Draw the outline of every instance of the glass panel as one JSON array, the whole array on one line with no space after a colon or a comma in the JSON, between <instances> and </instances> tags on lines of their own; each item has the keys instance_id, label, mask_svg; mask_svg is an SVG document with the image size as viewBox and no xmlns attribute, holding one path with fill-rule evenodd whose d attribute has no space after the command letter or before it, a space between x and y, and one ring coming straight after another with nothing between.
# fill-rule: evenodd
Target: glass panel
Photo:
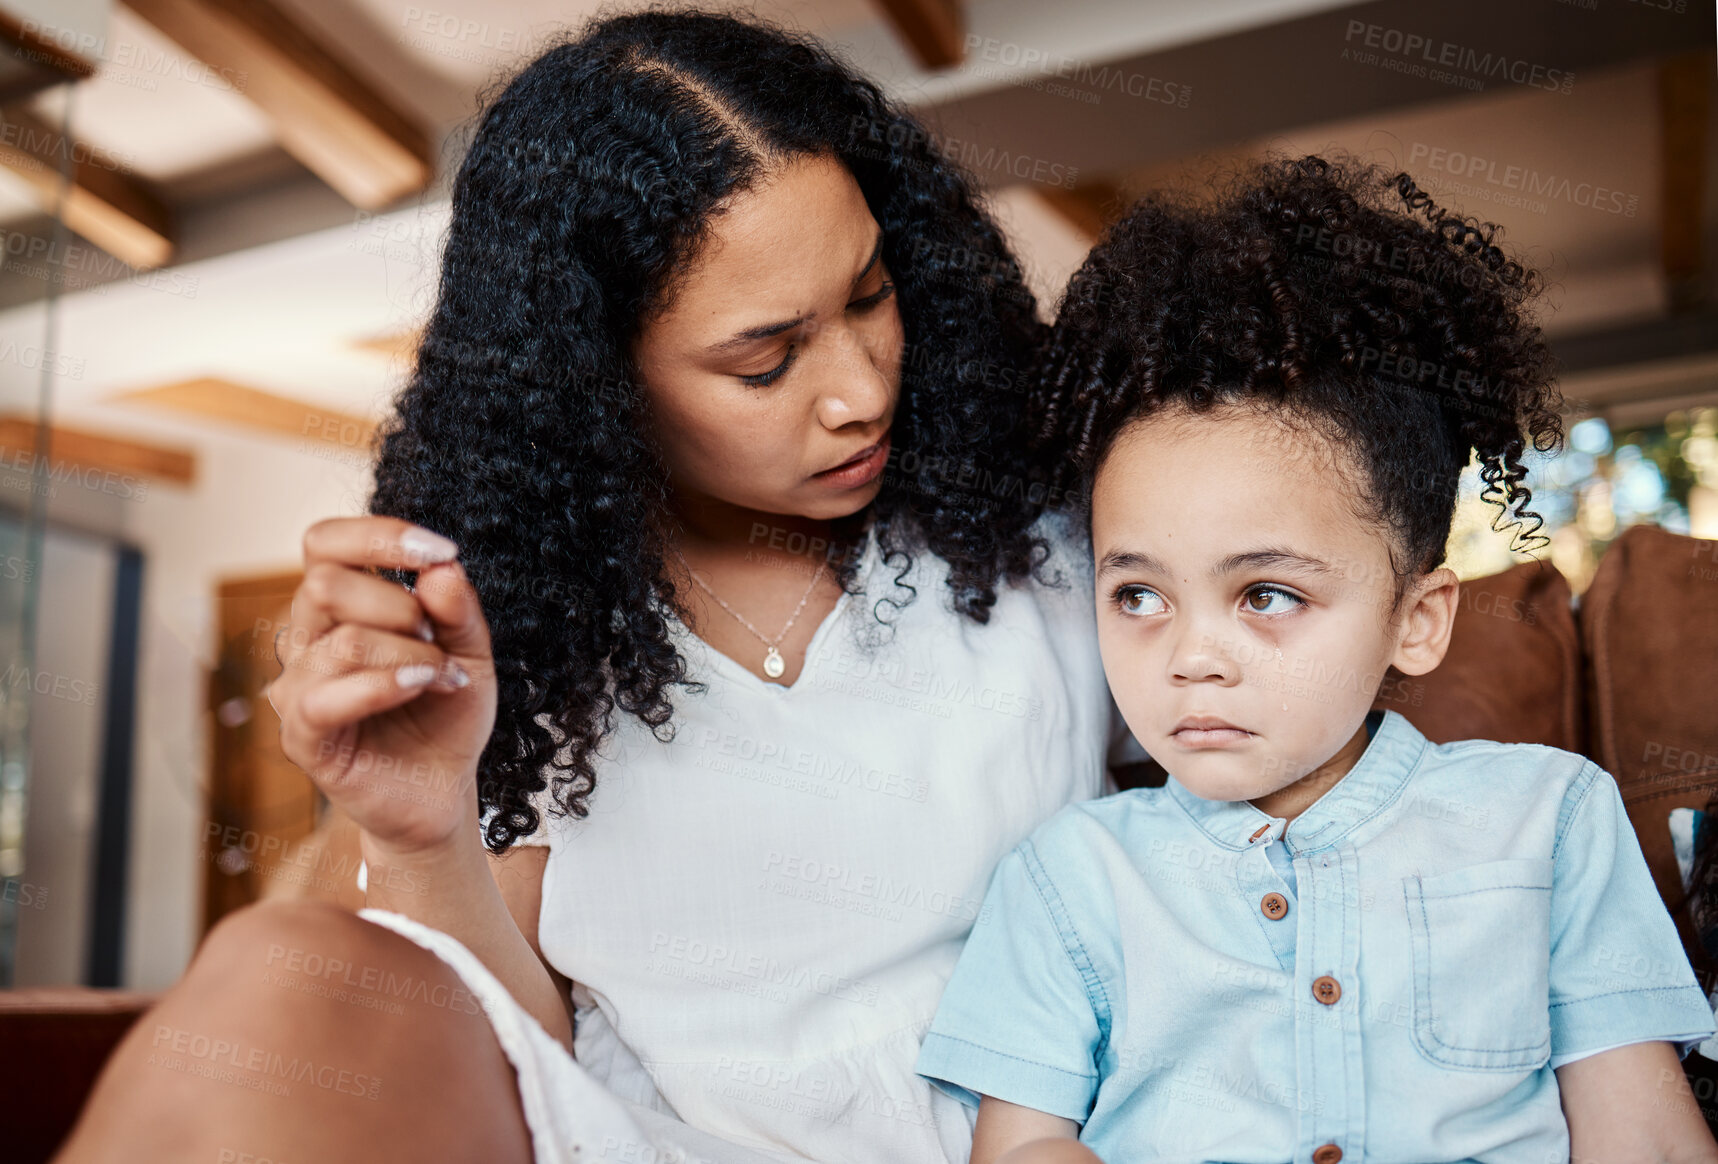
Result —
<instances>
[{"instance_id":1,"label":"glass panel","mask_svg":"<svg viewBox=\"0 0 1718 1164\"><path fill-rule=\"evenodd\" d=\"M32 178L9 175L0 195L0 306L6 309L0 336L0 662L0 988L13 985L17 970L21 912L44 908L50 889L26 861L25 836L30 804L30 734L32 701L37 685L35 633L47 504L50 492L47 427L56 380L68 370L56 350L59 297L67 275L66 260L72 238L61 216L72 176L71 83L67 81L54 104L60 114L43 128L43 170Z\"/></svg>"}]
</instances>

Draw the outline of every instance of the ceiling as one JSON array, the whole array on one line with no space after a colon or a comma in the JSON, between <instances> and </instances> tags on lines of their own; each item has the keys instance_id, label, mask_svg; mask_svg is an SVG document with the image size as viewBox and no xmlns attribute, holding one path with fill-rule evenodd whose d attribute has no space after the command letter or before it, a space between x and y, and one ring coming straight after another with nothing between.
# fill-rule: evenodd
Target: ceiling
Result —
<instances>
[{"instance_id":1,"label":"ceiling","mask_svg":"<svg viewBox=\"0 0 1718 1164\"><path fill-rule=\"evenodd\" d=\"M966 61L937 71L922 68L872 0L763 0L747 8L819 35L917 109L946 139L983 147L968 153L1045 298L1051 298L1120 197L1205 176L1268 148L1299 152L1341 147L1411 171L1437 197L1506 227L1506 236L1553 276L1544 320L1551 334L1588 343L1574 385L1628 399L1710 390L1718 341L1698 328L1628 357L1634 378L1618 388L1614 334L1631 333L1674 312L1661 249L1667 204L1700 227L1718 221L1718 182L1666 202L1662 83L1670 54L1712 44L1712 12L1701 7L1681 18L1625 4L1626 28L1615 13L1520 0L1510 17L1474 22L1498 6L1256 0L1206 3L1107 0L1049 5L1019 0L980 0L967 6ZM388 0L271 0L277 10L327 47L363 83L424 131L436 162L426 187L379 210L357 208L282 146L279 128L251 97L248 78L204 65L128 7L114 7L93 78L36 95L29 110L51 124L64 117L85 151L157 198L173 220L173 258L158 270L138 271L81 247L59 302L55 420L157 441L194 441L245 422L140 402L136 392L209 376L343 415L378 418L405 370L396 343L429 308L450 170L483 93L557 33L597 8L581 0L444 0L433 7ZM1573 73L1567 93L1491 79L1438 82L1342 58L1380 28ZM0 390L23 402L39 387L25 348L44 345L44 265L19 262L9 242L0 291ZM46 234L38 197L27 183L0 169L0 241ZM1073 188L1028 179L1003 157L1042 159L1078 175ZM1712 156L1716 117L1702 122L1700 162ZM1698 236L1703 276L1715 231Z\"/></svg>"}]
</instances>

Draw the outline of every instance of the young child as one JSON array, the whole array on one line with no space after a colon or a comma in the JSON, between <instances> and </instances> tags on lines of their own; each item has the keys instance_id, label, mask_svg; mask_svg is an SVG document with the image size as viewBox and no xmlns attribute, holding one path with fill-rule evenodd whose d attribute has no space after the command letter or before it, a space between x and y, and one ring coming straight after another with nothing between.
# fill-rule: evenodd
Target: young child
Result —
<instances>
[{"instance_id":1,"label":"young child","mask_svg":"<svg viewBox=\"0 0 1718 1164\"><path fill-rule=\"evenodd\" d=\"M1444 658L1457 605L1458 579L1443 563L1462 466L1475 454L1502 524L1536 529L1520 457L1527 442L1548 451L1562 438L1551 360L1525 310L1538 280L1492 245L1493 229L1441 213L1406 177L1313 158L1259 165L1214 204L1148 200L1112 229L1071 282L1038 389L1044 439L1065 450L1077 496L1088 487L1099 644L1114 697L1137 740L1170 773L1166 784L1065 807L1003 858L923 1044L917 1071L978 1110L971 1164L1066 1161L1531 1162L1718 1159L1678 1057L1714 1031L1713 1017L1650 877L1612 777L1584 757L1548 746L1470 741L1433 745L1396 711L1370 711L1387 668L1423 676Z\"/></svg>"}]
</instances>

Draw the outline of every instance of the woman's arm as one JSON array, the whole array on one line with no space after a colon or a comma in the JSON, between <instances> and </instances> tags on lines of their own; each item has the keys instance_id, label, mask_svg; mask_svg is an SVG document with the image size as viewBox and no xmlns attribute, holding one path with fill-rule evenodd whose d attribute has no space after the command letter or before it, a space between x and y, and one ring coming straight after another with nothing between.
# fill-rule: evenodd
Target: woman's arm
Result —
<instances>
[{"instance_id":1,"label":"woman's arm","mask_svg":"<svg viewBox=\"0 0 1718 1164\"><path fill-rule=\"evenodd\" d=\"M282 672L265 690L280 719L281 748L358 827L367 874L367 902L445 932L469 948L549 1033L571 1050L571 1023L555 984L513 917L491 871L479 831L478 763L496 720L497 687L490 635L476 590L465 574L453 542L396 518L371 515L318 521L304 534L305 575L293 597L290 623L275 635ZM381 576L379 569L416 571L411 590Z\"/></svg>"},{"instance_id":2,"label":"woman's arm","mask_svg":"<svg viewBox=\"0 0 1718 1164\"><path fill-rule=\"evenodd\" d=\"M543 877L550 849L540 845L520 845L501 857L489 856L490 869L516 926L524 937L553 983L567 1016L569 1031L576 1035L571 993L572 981L553 968L542 954L539 936L539 923Z\"/></svg>"},{"instance_id":3,"label":"woman's arm","mask_svg":"<svg viewBox=\"0 0 1718 1164\"><path fill-rule=\"evenodd\" d=\"M969 1164L1101 1164L1098 1157L1076 1139L1080 1125L1072 1120L1001 1100L993 1096L982 1095Z\"/></svg>"},{"instance_id":4,"label":"woman's arm","mask_svg":"<svg viewBox=\"0 0 1718 1164\"><path fill-rule=\"evenodd\" d=\"M483 848L474 828L469 835L457 834L445 845L397 856L368 834L360 836L367 869L367 905L397 912L451 935L471 950L544 1029L572 1052L572 1020L569 999L541 959L536 942L536 917L546 850L534 845L496 859Z\"/></svg>"},{"instance_id":5,"label":"woman's arm","mask_svg":"<svg viewBox=\"0 0 1718 1164\"><path fill-rule=\"evenodd\" d=\"M1572 1164L1718 1164L1718 1149L1671 1043L1659 1041L1626 1045L1571 1062L1556 1069L1564 1114L1569 1126Z\"/></svg>"}]
</instances>

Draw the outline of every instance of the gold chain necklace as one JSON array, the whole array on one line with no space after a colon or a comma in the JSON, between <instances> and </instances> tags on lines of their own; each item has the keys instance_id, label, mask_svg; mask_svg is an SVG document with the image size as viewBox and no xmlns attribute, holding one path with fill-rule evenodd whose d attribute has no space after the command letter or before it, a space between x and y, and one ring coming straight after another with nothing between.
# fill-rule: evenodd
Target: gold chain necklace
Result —
<instances>
[{"instance_id":1,"label":"gold chain necklace","mask_svg":"<svg viewBox=\"0 0 1718 1164\"><path fill-rule=\"evenodd\" d=\"M827 565L827 557L819 565L811 581L787 623L773 640L765 638L753 625L724 601L701 579L697 576L676 545L675 553L693 581L756 637L766 645L767 652L763 662L763 671L772 678L779 677L785 670L785 662L777 648L801 613Z\"/></svg>"}]
</instances>

